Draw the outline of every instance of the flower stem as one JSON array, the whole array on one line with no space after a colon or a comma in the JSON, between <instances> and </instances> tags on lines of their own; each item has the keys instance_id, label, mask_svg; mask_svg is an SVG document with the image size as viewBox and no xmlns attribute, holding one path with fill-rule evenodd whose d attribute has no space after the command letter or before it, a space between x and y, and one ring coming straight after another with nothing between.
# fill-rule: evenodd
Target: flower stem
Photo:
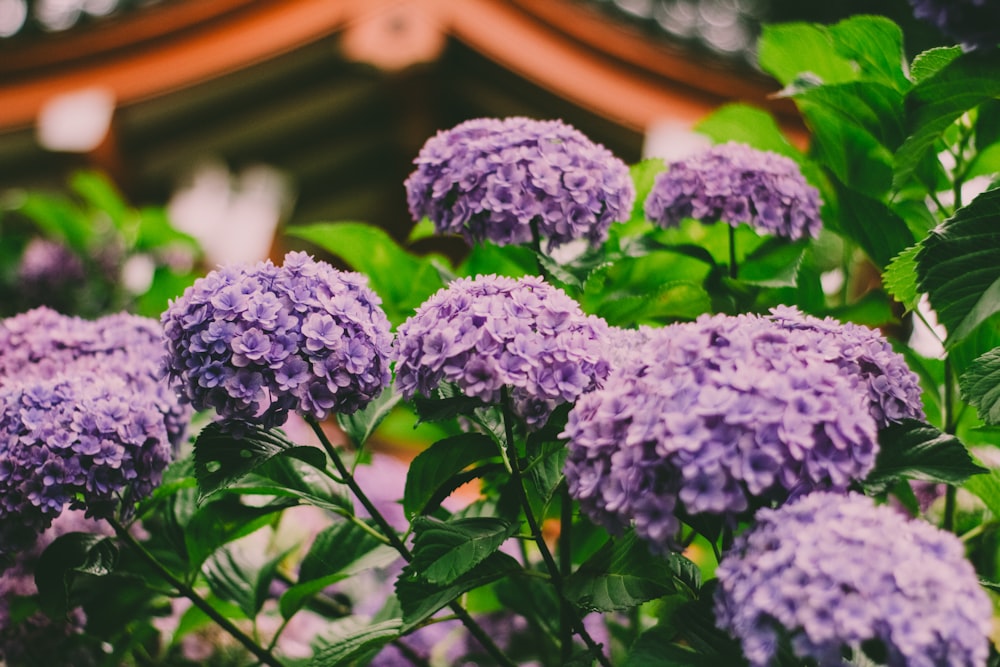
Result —
<instances>
[{"instance_id":1,"label":"flower stem","mask_svg":"<svg viewBox=\"0 0 1000 667\"><path fill-rule=\"evenodd\" d=\"M728 229L729 249L729 277L734 280L738 278L738 269L736 253L736 241L735 237L736 229L731 225L727 225Z\"/></svg>"},{"instance_id":2,"label":"flower stem","mask_svg":"<svg viewBox=\"0 0 1000 667\"><path fill-rule=\"evenodd\" d=\"M543 537L540 526L535 518L525 491L523 478L513 434L513 417L508 388L504 385L501 389L501 399L505 431L505 446L511 465L511 475L514 488L524 512L530 531L541 555L554 587L561 606L560 619L569 622L572 628L603 667L612 667L598 644L590 636L580 618L565 597L564 593L563 578L559 568ZM564 636L566 632L561 628L560 636Z\"/></svg>"},{"instance_id":3,"label":"flower stem","mask_svg":"<svg viewBox=\"0 0 1000 667\"><path fill-rule=\"evenodd\" d=\"M308 423L320 441L337 470L352 493L364 507L369 515L386 537L389 543L403 558L408 564L412 559L412 553L401 540L397 532L374 505L361 488L320 425L315 419L307 418ZM515 663L505 655L492 639L462 606L455 600L447 605L473 636L496 661L505 667L516 667Z\"/></svg>"},{"instance_id":4,"label":"flower stem","mask_svg":"<svg viewBox=\"0 0 1000 667\"><path fill-rule=\"evenodd\" d=\"M953 435L957 429L954 406L954 398L953 367L951 362L950 355L946 355L944 361L944 386L943 409L943 429L946 434ZM950 532L954 530L957 499L957 489L952 483L946 486L945 501L942 528Z\"/></svg>"},{"instance_id":5,"label":"flower stem","mask_svg":"<svg viewBox=\"0 0 1000 667\"><path fill-rule=\"evenodd\" d=\"M560 510L560 530L558 540L558 554L560 575L565 578L571 573L572 565L572 554L571 550L573 513L572 512L572 501L568 491L568 484L564 480L559 484ZM572 660L572 643L571 620L568 615L571 611L568 604L563 603L560 608L560 627L562 634L560 638L561 646L561 658L564 665Z\"/></svg>"},{"instance_id":6,"label":"flower stem","mask_svg":"<svg viewBox=\"0 0 1000 667\"><path fill-rule=\"evenodd\" d=\"M241 644L263 664L269 667L285 667L269 650L260 646L212 606L191 587L183 582L158 561L155 556L139 543L116 518L108 518L109 522L119 539L131 549L162 578Z\"/></svg>"}]
</instances>

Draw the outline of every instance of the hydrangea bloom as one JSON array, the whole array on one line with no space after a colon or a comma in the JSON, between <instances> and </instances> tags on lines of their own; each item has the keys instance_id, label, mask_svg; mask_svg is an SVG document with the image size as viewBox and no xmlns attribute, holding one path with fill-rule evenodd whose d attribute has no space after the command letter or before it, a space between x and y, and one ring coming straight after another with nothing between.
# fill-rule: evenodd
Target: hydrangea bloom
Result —
<instances>
[{"instance_id":1,"label":"hydrangea bloom","mask_svg":"<svg viewBox=\"0 0 1000 667\"><path fill-rule=\"evenodd\" d=\"M816 237L821 227L818 190L807 183L795 162L788 158L769 151L760 151L743 144L731 142L715 146L682 160L671 163L666 171L657 175L652 189L644 204L646 218L663 227L677 226L683 219L693 218L708 224L722 221L734 227L747 222L759 232L796 240L803 237Z\"/></svg>"},{"instance_id":2,"label":"hydrangea bloom","mask_svg":"<svg viewBox=\"0 0 1000 667\"><path fill-rule=\"evenodd\" d=\"M603 359L601 336L607 325L600 319L584 315L578 304L562 291L533 276L515 279L492 275L457 280L430 297L398 330L395 354L398 387L407 399L417 393L428 396L442 383L453 383L466 395L491 403L499 402L501 387L511 387L515 411L531 426L543 424L557 404L571 401L594 388L607 375L608 363Z\"/></svg>"},{"instance_id":3,"label":"hydrangea bloom","mask_svg":"<svg viewBox=\"0 0 1000 667\"><path fill-rule=\"evenodd\" d=\"M793 307L780 306L772 309L770 319L782 327L791 330L811 331L816 334L816 348L848 373L858 375L865 381L869 398L869 409L880 428L908 419L924 420L919 377L909 369L903 356L893 350L888 341L876 330L853 323L841 323L829 317L822 319L805 315Z\"/></svg>"},{"instance_id":4,"label":"hydrangea bloom","mask_svg":"<svg viewBox=\"0 0 1000 667\"><path fill-rule=\"evenodd\" d=\"M675 324L649 333L649 341L615 368L601 389L581 397L571 411L563 436L570 440L565 472L569 489L586 514L615 533L631 525L656 549L668 549L679 527L678 515L710 514L729 518L744 514L753 507L817 489L846 490L853 481L863 479L872 468L877 448L876 426L866 407L866 396L858 377L845 374L815 348L814 339L808 332L784 329L758 316L705 316L692 323Z\"/></svg>"},{"instance_id":5,"label":"hydrangea bloom","mask_svg":"<svg viewBox=\"0 0 1000 667\"><path fill-rule=\"evenodd\" d=\"M992 608L971 564L965 559L963 544L953 535L920 520L906 520L889 506L876 506L871 499L855 494L843 497L819 491L775 510L760 509L750 530L738 538L717 569L716 615L719 626L738 638L751 665L762 667L773 663L781 637L787 637L796 656L814 659L819 667L842 666L844 648L860 651L878 643L885 658L878 660L891 667L969 667L986 665Z\"/></svg>"},{"instance_id":6,"label":"hydrangea bloom","mask_svg":"<svg viewBox=\"0 0 1000 667\"><path fill-rule=\"evenodd\" d=\"M160 481L172 454L163 418L157 403L145 394L133 390L123 379L107 374L79 373L0 387L0 557L27 547L68 506L86 509L89 516L110 517L121 506L127 511L135 501L147 497Z\"/></svg>"},{"instance_id":7,"label":"hydrangea bloom","mask_svg":"<svg viewBox=\"0 0 1000 667\"><path fill-rule=\"evenodd\" d=\"M381 301L361 274L340 271L299 251L287 254L280 268L266 260L251 267L228 265L200 278L169 306L162 318L168 343L166 370L171 384L198 410L214 408L222 418L251 422L270 428L284 423L290 410L321 420L333 413L352 413L380 394L389 381L390 325L380 306Z\"/></svg>"},{"instance_id":8,"label":"hydrangea bloom","mask_svg":"<svg viewBox=\"0 0 1000 667\"><path fill-rule=\"evenodd\" d=\"M125 380L133 391L154 400L162 415L171 442L176 448L184 438L191 413L190 407L181 404L176 395L160 376L160 361L166 348L161 326L155 320L124 313L113 314L92 321L63 315L43 306L0 321L0 387L32 379L52 379L60 375L82 373L112 374Z\"/></svg>"},{"instance_id":9,"label":"hydrangea bloom","mask_svg":"<svg viewBox=\"0 0 1000 667\"><path fill-rule=\"evenodd\" d=\"M995 48L1000 42L1000 4L994 0L910 0L916 17L933 24L946 35L960 42L968 49L984 49Z\"/></svg>"},{"instance_id":10,"label":"hydrangea bloom","mask_svg":"<svg viewBox=\"0 0 1000 667\"><path fill-rule=\"evenodd\" d=\"M626 164L573 128L557 120L541 121L515 117L504 119L483 118L466 121L427 140L414 162L418 167L405 182L410 213L416 220L429 216L439 233L461 233L470 244L487 241L500 245L528 243L533 240L533 223L552 248L574 239L585 239L596 245L604 241L611 223L628 219L636 196Z\"/></svg>"}]
</instances>

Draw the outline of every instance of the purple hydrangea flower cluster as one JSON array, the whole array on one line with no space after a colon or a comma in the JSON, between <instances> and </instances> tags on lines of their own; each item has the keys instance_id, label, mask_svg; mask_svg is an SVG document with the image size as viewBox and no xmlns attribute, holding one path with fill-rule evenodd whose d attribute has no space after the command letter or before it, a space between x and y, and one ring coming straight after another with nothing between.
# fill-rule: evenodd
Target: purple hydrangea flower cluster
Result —
<instances>
[{"instance_id":1,"label":"purple hydrangea flower cluster","mask_svg":"<svg viewBox=\"0 0 1000 667\"><path fill-rule=\"evenodd\" d=\"M821 319L803 314L794 307L780 306L771 310L770 319L783 328L815 332L815 345L827 358L840 366L846 373L859 375L866 385L869 398L869 409L879 428L908 419L924 420L924 416L919 377L909 369L904 357L895 351L883 335L876 330L853 323L842 323L830 317Z\"/></svg>"},{"instance_id":2,"label":"purple hydrangea flower cluster","mask_svg":"<svg viewBox=\"0 0 1000 667\"><path fill-rule=\"evenodd\" d=\"M760 509L750 530L740 536L717 569L716 616L718 625L740 639L745 656L754 667L773 664L781 638L787 638L794 653L802 659L812 658L819 667L842 666L844 647L857 652L876 642L883 646L887 667L969 667L986 665L993 609L958 538L920 520L907 520L889 506L876 506L870 498L855 494L842 496L818 491L775 510Z\"/></svg>"},{"instance_id":3,"label":"purple hydrangea flower cluster","mask_svg":"<svg viewBox=\"0 0 1000 667\"><path fill-rule=\"evenodd\" d=\"M562 291L533 276L517 279L491 275L456 280L432 296L398 329L395 354L398 389L408 398L417 393L428 397L442 383L452 383L468 396L492 403L500 401L501 387L510 387L515 411L530 427L545 423L555 405L573 400L596 387L608 373L608 364L603 355L602 335L607 326L601 319L584 315L578 304Z\"/></svg>"},{"instance_id":4,"label":"purple hydrangea flower cluster","mask_svg":"<svg viewBox=\"0 0 1000 667\"><path fill-rule=\"evenodd\" d=\"M169 306L162 319L168 343L167 374L172 386L198 410L214 408L221 417L273 427L284 423L290 409L322 421L332 413L353 413L379 395L389 382L390 326L377 295L368 287L366 276L336 269L301 252L288 253L281 268L266 260L251 267L229 265L200 278Z\"/></svg>"},{"instance_id":5,"label":"purple hydrangea flower cluster","mask_svg":"<svg viewBox=\"0 0 1000 667\"><path fill-rule=\"evenodd\" d=\"M122 378L102 373L79 373L0 387L0 557L29 546L67 506L86 509L88 516L110 518L120 506L127 511L136 500L147 497L160 481L172 453L163 417L155 400L143 393L134 391Z\"/></svg>"},{"instance_id":6,"label":"purple hydrangea flower cluster","mask_svg":"<svg viewBox=\"0 0 1000 667\"><path fill-rule=\"evenodd\" d=\"M52 379L62 375L82 373L110 374L124 379L133 391L154 401L162 414L171 443L177 448L185 436L191 413L190 407L182 404L160 374L160 361L166 349L162 326L155 320L125 313L111 314L93 321L63 315L45 307L40 307L0 321L0 387L33 379Z\"/></svg>"},{"instance_id":7,"label":"purple hydrangea flower cluster","mask_svg":"<svg viewBox=\"0 0 1000 667\"><path fill-rule=\"evenodd\" d=\"M820 203L818 190L807 183L793 160L769 151L761 151L744 144L732 142L715 146L682 160L671 163L666 171L658 175L644 205L646 217L661 227L674 227L687 217L709 224L722 221L734 227L746 222L759 232L795 240L805 237L816 238L822 226L819 210Z\"/></svg>"},{"instance_id":8,"label":"purple hydrangea flower cluster","mask_svg":"<svg viewBox=\"0 0 1000 667\"><path fill-rule=\"evenodd\" d=\"M587 515L615 533L631 526L657 550L669 549L679 528L679 516L709 514L733 519L760 505L817 489L845 491L852 482L864 478L872 468L877 449L876 426L867 409L859 377L847 375L815 348L814 339L808 332L784 329L759 316L705 316L692 323L675 324L648 333L649 340L614 369L602 388L580 398L571 412L563 436L569 440L565 472L570 492Z\"/></svg>"},{"instance_id":9,"label":"purple hydrangea flower cluster","mask_svg":"<svg viewBox=\"0 0 1000 667\"><path fill-rule=\"evenodd\" d=\"M910 0L915 17L933 24L947 36L958 41L968 49L991 49L1000 44L1000 4L995 0Z\"/></svg>"},{"instance_id":10,"label":"purple hydrangea flower cluster","mask_svg":"<svg viewBox=\"0 0 1000 667\"><path fill-rule=\"evenodd\" d=\"M601 145L592 142L576 129L557 120L542 121L519 117L501 119L483 118L466 121L427 140L414 162L418 167L405 182L410 213L417 220L428 216L439 233L460 233L471 244L488 241L500 245L532 243L536 224L538 235L548 240L549 248L577 239L585 239L594 245L605 241L611 222L628 220L635 200L635 191L627 166Z\"/></svg>"}]
</instances>

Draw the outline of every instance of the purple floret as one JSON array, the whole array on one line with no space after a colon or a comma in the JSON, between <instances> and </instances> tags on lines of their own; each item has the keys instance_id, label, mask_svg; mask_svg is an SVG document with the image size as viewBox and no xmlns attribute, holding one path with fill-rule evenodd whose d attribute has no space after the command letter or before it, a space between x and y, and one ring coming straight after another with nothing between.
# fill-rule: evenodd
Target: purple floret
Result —
<instances>
[{"instance_id":1,"label":"purple floret","mask_svg":"<svg viewBox=\"0 0 1000 667\"><path fill-rule=\"evenodd\" d=\"M595 246L606 240L611 222L628 220L636 195L627 166L602 146L594 143L573 127L556 120L541 121L520 117L501 119L483 118L466 121L427 140L414 162L418 167L405 182L409 209L415 221L428 216L438 233L459 233L471 244L489 241L497 245L526 244L533 241L533 229L553 247L575 239L585 239Z\"/></svg>"},{"instance_id":2,"label":"purple floret","mask_svg":"<svg viewBox=\"0 0 1000 667\"><path fill-rule=\"evenodd\" d=\"M877 449L876 426L866 407L866 394L859 377L846 374L816 349L812 334L783 328L757 316L705 316L692 323L677 324L642 334L648 340L618 364L601 389L581 397L572 410L563 436L569 439L569 454L564 468L571 495L578 500L584 513L616 534L631 526L658 551L670 549L680 525L678 517L707 514L733 520L762 505L816 489L844 490L871 471Z\"/></svg>"},{"instance_id":3,"label":"purple floret","mask_svg":"<svg viewBox=\"0 0 1000 667\"><path fill-rule=\"evenodd\" d=\"M225 266L198 280L168 307L162 318L167 341L166 373L171 384L196 410L214 409L222 418L258 424L267 428L283 424L290 410L321 421L334 413L352 414L378 396L389 383L390 326L377 295L368 287L365 276L336 269L301 252L291 252L280 268L267 260L254 266Z\"/></svg>"},{"instance_id":4,"label":"purple floret","mask_svg":"<svg viewBox=\"0 0 1000 667\"><path fill-rule=\"evenodd\" d=\"M994 49L1000 42L1000 3L995 0L909 0L913 8L915 17L933 24L947 36L958 41L967 49Z\"/></svg>"},{"instance_id":5,"label":"purple floret","mask_svg":"<svg viewBox=\"0 0 1000 667\"><path fill-rule=\"evenodd\" d=\"M664 228L678 226L683 219L692 218L708 225L721 221L733 227L745 222L761 233L797 240L804 237L816 238L822 225L819 213L820 200L818 190L807 183L793 160L769 151L760 151L744 144L731 142L715 146L669 165L666 171L657 175L653 187L644 204L646 218Z\"/></svg>"},{"instance_id":6,"label":"purple floret","mask_svg":"<svg viewBox=\"0 0 1000 667\"><path fill-rule=\"evenodd\" d=\"M857 653L878 644L879 663L892 667L983 667L988 657L988 638L992 624L992 606L964 552L963 543L954 535L919 520L907 520L889 506L876 506L870 498L855 494L844 496L819 491L777 509L760 509L751 528L737 540L716 570L719 583L715 599L717 624L738 638L752 667L774 665L780 643L786 639L795 655L803 659L811 658L820 667L843 666L845 648Z\"/></svg>"},{"instance_id":7,"label":"purple floret","mask_svg":"<svg viewBox=\"0 0 1000 667\"><path fill-rule=\"evenodd\" d=\"M492 275L457 280L430 297L398 330L395 353L398 389L408 398L416 394L430 396L441 383L452 383L466 395L491 403L499 402L502 386L510 387L515 410L531 426L543 424L554 407L594 389L609 372L603 353L602 338L606 324L601 319L584 315L578 304L562 291L533 276L515 279Z\"/></svg>"}]
</instances>

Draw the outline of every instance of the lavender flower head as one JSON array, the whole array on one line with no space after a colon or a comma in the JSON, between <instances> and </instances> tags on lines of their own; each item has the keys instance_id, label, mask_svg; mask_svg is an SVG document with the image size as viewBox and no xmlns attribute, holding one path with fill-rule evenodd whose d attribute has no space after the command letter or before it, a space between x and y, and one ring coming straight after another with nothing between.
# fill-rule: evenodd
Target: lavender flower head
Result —
<instances>
[{"instance_id":1,"label":"lavender flower head","mask_svg":"<svg viewBox=\"0 0 1000 667\"><path fill-rule=\"evenodd\" d=\"M390 379L388 355L391 347L390 325L380 305L381 301L361 274L340 271L301 252L288 253L281 268L266 260L251 267L228 265L199 279L168 307L162 318L167 341L166 375L181 396L199 410L213 408L223 418L260 424L266 428L283 424L290 410L321 420L333 413L353 413L379 395Z\"/></svg>"},{"instance_id":2,"label":"lavender flower head","mask_svg":"<svg viewBox=\"0 0 1000 667\"><path fill-rule=\"evenodd\" d=\"M947 36L958 41L967 49L993 49L1000 43L1000 3L995 0L909 0L913 8L915 17L933 24Z\"/></svg>"},{"instance_id":3,"label":"lavender flower head","mask_svg":"<svg viewBox=\"0 0 1000 667\"><path fill-rule=\"evenodd\" d=\"M500 400L502 386L510 387L515 410L530 427L543 424L556 405L573 400L596 387L608 373L601 340L606 324L598 318L584 315L576 301L537 277L510 278L490 275L456 280L432 296L398 329L395 349L397 386L407 399L418 393L428 397L442 383L454 383L464 394L493 404Z\"/></svg>"},{"instance_id":4,"label":"lavender flower head","mask_svg":"<svg viewBox=\"0 0 1000 667\"><path fill-rule=\"evenodd\" d=\"M868 412L859 378L845 374L815 349L813 338L804 331L786 330L758 316L703 316L693 323L676 324L650 332L646 344L616 366L602 388L579 399L570 414L563 436L570 440L564 470L571 494L589 517L616 534L630 526L656 550L671 549L681 516L708 514L732 520L764 504L816 489L846 490L852 482L863 479L873 467L877 446L875 422Z\"/></svg>"},{"instance_id":5,"label":"lavender flower head","mask_svg":"<svg viewBox=\"0 0 1000 667\"><path fill-rule=\"evenodd\" d=\"M924 420L925 416L923 410L919 377L910 370L903 356L895 351L880 332L855 323L841 323L829 317L821 319L803 314L794 307L780 306L771 310L770 319L782 328L815 333L815 347L847 373L859 375L867 386L869 409L879 428L908 419Z\"/></svg>"},{"instance_id":6,"label":"lavender flower head","mask_svg":"<svg viewBox=\"0 0 1000 667\"><path fill-rule=\"evenodd\" d=\"M405 182L410 212L414 219L430 218L438 233L459 233L471 244L488 241L500 245L532 243L535 224L539 236L548 239L549 248L577 239L587 239L593 246L605 241L611 222L628 220L636 196L627 166L601 145L594 143L573 127L556 120L543 121L515 117L503 119L483 118L466 121L427 140L414 162L418 167Z\"/></svg>"},{"instance_id":7,"label":"lavender flower head","mask_svg":"<svg viewBox=\"0 0 1000 667\"><path fill-rule=\"evenodd\" d=\"M707 224L723 221L733 227L745 222L760 232L794 240L818 236L822 224L819 213L819 191L807 183L795 162L788 158L769 151L761 151L744 144L731 142L715 146L682 160L670 164L665 172L658 174L644 205L646 217L661 227L674 227L687 218L693 218Z\"/></svg>"},{"instance_id":8,"label":"lavender flower head","mask_svg":"<svg viewBox=\"0 0 1000 667\"><path fill-rule=\"evenodd\" d=\"M176 395L160 376L160 361L166 349L162 326L155 320L125 313L112 314L92 321L64 315L43 306L0 321L0 387L30 379L52 379L62 375L83 373L110 374L121 378L137 393L143 394L155 402L162 415L171 443L177 448L185 436L191 413L190 407L181 404Z\"/></svg>"},{"instance_id":9,"label":"lavender flower head","mask_svg":"<svg viewBox=\"0 0 1000 667\"><path fill-rule=\"evenodd\" d=\"M147 394L134 391L122 378L102 373L80 373L47 380L32 380L0 387L0 560L29 546L67 506L86 510L89 517L108 518L120 509L128 513L135 501L147 497L161 480L163 471L172 455L162 414L156 402Z\"/></svg>"},{"instance_id":10,"label":"lavender flower head","mask_svg":"<svg viewBox=\"0 0 1000 667\"><path fill-rule=\"evenodd\" d=\"M906 520L896 511L855 493L845 497L819 491L775 510L760 509L750 530L739 537L716 571L719 583L715 600L717 624L740 640L745 655L753 667L772 665L781 639L787 636L792 650L800 659L812 658L819 667L844 665L843 648L857 651L878 649L879 661L891 667L960 667L985 666L988 655L988 635L991 629L992 606L964 552L963 544L953 535L920 520Z\"/></svg>"}]
</instances>

